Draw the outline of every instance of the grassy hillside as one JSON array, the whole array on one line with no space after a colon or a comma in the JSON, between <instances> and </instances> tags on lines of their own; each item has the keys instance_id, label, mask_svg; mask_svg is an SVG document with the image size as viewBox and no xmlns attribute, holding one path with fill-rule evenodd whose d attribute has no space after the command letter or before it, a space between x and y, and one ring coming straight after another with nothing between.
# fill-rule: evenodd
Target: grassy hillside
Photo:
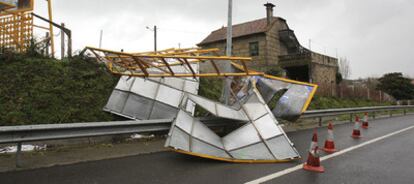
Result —
<instances>
[{"instance_id":1,"label":"grassy hillside","mask_svg":"<svg viewBox=\"0 0 414 184\"><path fill-rule=\"evenodd\" d=\"M0 126L13 125L33 124L56 123L86 122L115 120L118 118L108 113L103 112L102 108L105 104L113 88L117 81L117 77L115 77L106 71L105 67L92 61L86 61L76 58L70 61L59 61L52 59L38 56L34 57L29 57L25 55L6 54L0 55Z\"/></svg>"},{"instance_id":2,"label":"grassy hillside","mask_svg":"<svg viewBox=\"0 0 414 184\"><path fill-rule=\"evenodd\" d=\"M59 61L52 59L39 56L35 54L27 55L5 54L0 54L0 126L54 123L91 122L121 120L121 118L102 111L103 108L113 88L116 84L118 78L110 74L103 65L99 65L94 61L86 61L79 58L75 58L70 61ZM318 109L384 105L390 105L363 100L353 99L344 99L321 97L315 97L311 104L310 109ZM216 100L220 99L222 84L222 80L218 79L202 78L199 94L208 98ZM201 115L206 114L202 109L198 109L196 114Z\"/></svg>"},{"instance_id":3,"label":"grassy hillside","mask_svg":"<svg viewBox=\"0 0 414 184\"><path fill-rule=\"evenodd\" d=\"M325 97L315 96L312 101L309 107L309 110L323 109L340 108L362 107L373 106L382 106L391 105L393 104L389 102L385 102L381 103L379 102L362 99L344 99L333 97Z\"/></svg>"}]
</instances>

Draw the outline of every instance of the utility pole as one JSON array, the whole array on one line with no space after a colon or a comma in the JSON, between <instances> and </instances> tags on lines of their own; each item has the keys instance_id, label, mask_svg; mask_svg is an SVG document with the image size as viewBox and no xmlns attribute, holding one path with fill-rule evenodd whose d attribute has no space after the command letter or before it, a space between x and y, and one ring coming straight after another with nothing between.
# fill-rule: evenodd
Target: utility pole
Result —
<instances>
[{"instance_id":1,"label":"utility pole","mask_svg":"<svg viewBox=\"0 0 414 184\"><path fill-rule=\"evenodd\" d=\"M101 30L100 33L99 46L99 48L102 48L103 32L103 30Z\"/></svg>"},{"instance_id":2,"label":"utility pole","mask_svg":"<svg viewBox=\"0 0 414 184\"><path fill-rule=\"evenodd\" d=\"M65 56L65 34L63 29L61 29L61 34L60 32L61 36L61 60L63 60ZM66 27L65 26L65 24L63 23L61 23L62 28Z\"/></svg>"},{"instance_id":3,"label":"utility pole","mask_svg":"<svg viewBox=\"0 0 414 184\"><path fill-rule=\"evenodd\" d=\"M157 27L155 24L154 29L154 51L156 55L157 52Z\"/></svg>"},{"instance_id":4,"label":"utility pole","mask_svg":"<svg viewBox=\"0 0 414 184\"><path fill-rule=\"evenodd\" d=\"M227 45L226 54L227 56L231 56L232 54L232 0L229 0L228 3L228 17L227 34Z\"/></svg>"},{"instance_id":5,"label":"utility pole","mask_svg":"<svg viewBox=\"0 0 414 184\"><path fill-rule=\"evenodd\" d=\"M227 38L226 55L230 57L231 55L232 57L232 14L233 4L232 0L228 0L228 17L227 34ZM229 105L229 101L230 95L231 86L233 78L231 77L227 77L224 83L223 93L224 101L226 105ZM229 61L225 63L225 72L232 72L232 70L231 61Z\"/></svg>"},{"instance_id":6,"label":"utility pole","mask_svg":"<svg viewBox=\"0 0 414 184\"><path fill-rule=\"evenodd\" d=\"M157 52L157 27L158 26L154 25L153 29L152 29L147 26L146 28L149 30L154 32L154 54L158 53Z\"/></svg>"}]
</instances>

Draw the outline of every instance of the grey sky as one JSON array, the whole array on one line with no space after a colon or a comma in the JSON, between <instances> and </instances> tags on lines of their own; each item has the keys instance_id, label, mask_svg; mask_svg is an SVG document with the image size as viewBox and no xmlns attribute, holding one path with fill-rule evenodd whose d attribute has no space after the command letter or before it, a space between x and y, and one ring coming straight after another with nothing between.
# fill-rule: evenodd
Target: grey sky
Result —
<instances>
[{"instance_id":1,"label":"grey sky","mask_svg":"<svg viewBox=\"0 0 414 184\"><path fill-rule=\"evenodd\" d=\"M314 0L310 1L302 0L268 0L276 5L275 15L285 18L290 26L295 32L302 45L308 47L310 38L312 50L334 56L347 57L351 64L352 72L352 78L379 76L388 72L401 72L414 78L414 50L412 46L414 42L414 24L411 20L414 16L414 0ZM104 29L104 36L103 47L109 49L131 51L147 51L153 49L153 33L145 27L159 25L159 49L165 48L178 47L179 42L184 47L191 47L198 43L212 31L226 24L227 0L177 0L173 1L159 0L146 1L142 0L119 0L115 1L103 0L53 0L55 22L64 22L73 32L75 49L81 49L86 46L97 46L99 41L99 30ZM234 23L239 23L265 17L264 0L234 0ZM36 12L43 15L47 15L45 1L36 1Z\"/></svg>"}]
</instances>

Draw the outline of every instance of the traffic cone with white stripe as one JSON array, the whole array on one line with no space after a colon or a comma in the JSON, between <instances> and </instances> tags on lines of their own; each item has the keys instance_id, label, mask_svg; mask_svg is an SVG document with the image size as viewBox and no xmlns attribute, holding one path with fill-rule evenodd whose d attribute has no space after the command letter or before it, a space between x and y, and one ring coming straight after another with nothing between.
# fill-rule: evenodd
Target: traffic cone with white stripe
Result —
<instances>
[{"instance_id":1,"label":"traffic cone with white stripe","mask_svg":"<svg viewBox=\"0 0 414 184\"><path fill-rule=\"evenodd\" d=\"M352 135L353 138L357 139L361 137L360 125L360 121L359 116L356 116L355 122Z\"/></svg>"},{"instance_id":2,"label":"traffic cone with white stripe","mask_svg":"<svg viewBox=\"0 0 414 184\"><path fill-rule=\"evenodd\" d=\"M332 123L329 123L328 128L328 133L323 150L327 153L333 153L337 151L335 148L334 140L333 127Z\"/></svg>"},{"instance_id":3,"label":"traffic cone with white stripe","mask_svg":"<svg viewBox=\"0 0 414 184\"><path fill-rule=\"evenodd\" d=\"M313 134L312 140L309 151L307 162L303 164L303 169L310 171L323 173L324 171L324 167L320 165L320 160L318 146L318 142L316 129Z\"/></svg>"},{"instance_id":4,"label":"traffic cone with white stripe","mask_svg":"<svg viewBox=\"0 0 414 184\"><path fill-rule=\"evenodd\" d=\"M368 129L369 125L368 121L369 117L368 119L368 113L365 113L364 116L362 124L362 128L367 129Z\"/></svg>"}]
</instances>

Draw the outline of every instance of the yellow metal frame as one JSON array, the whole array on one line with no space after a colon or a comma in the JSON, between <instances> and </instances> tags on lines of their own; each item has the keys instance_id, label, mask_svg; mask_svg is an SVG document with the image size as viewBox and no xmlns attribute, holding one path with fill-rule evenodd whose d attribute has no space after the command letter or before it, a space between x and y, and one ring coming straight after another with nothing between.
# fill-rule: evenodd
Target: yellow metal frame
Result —
<instances>
[{"instance_id":1,"label":"yellow metal frame","mask_svg":"<svg viewBox=\"0 0 414 184\"><path fill-rule=\"evenodd\" d=\"M50 23L48 28L42 26L34 25L33 22L33 17L31 14L34 8L34 0L28 0L29 7L25 8L10 10L17 7L14 5L3 2L0 2L0 4L6 6L0 12L0 48L12 49L18 52L22 52L26 51L28 47L33 36L33 29L34 27L46 30L50 33L50 40L51 54L54 58L55 49L54 44L54 40L53 25ZM52 0L47 0L49 20L52 21Z\"/></svg>"},{"instance_id":2,"label":"yellow metal frame","mask_svg":"<svg viewBox=\"0 0 414 184\"><path fill-rule=\"evenodd\" d=\"M34 7L34 0L29 0L29 7L27 8L18 9L14 10L0 10L3 12L0 12L0 16L8 15L12 14L16 14L23 13L30 11L33 11ZM12 7L10 8L15 8L15 6L14 5L3 2L0 2L0 4L2 4L6 6ZM9 7L8 9L10 9Z\"/></svg>"},{"instance_id":3,"label":"yellow metal frame","mask_svg":"<svg viewBox=\"0 0 414 184\"><path fill-rule=\"evenodd\" d=\"M5 16L0 16L0 47L15 49L17 51L22 52L26 50L30 43L30 41L33 37L33 17L30 13L22 13L12 14Z\"/></svg>"},{"instance_id":4,"label":"yellow metal frame","mask_svg":"<svg viewBox=\"0 0 414 184\"><path fill-rule=\"evenodd\" d=\"M200 54L216 53L219 49L206 49L204 50L196 48L186 49L170 49L158 52L155 55L154 52L140 53L130 53L114 51L91 47L86 47L85 49L90 51L101 62L105 63L110 71L114 74L119 75L123 75L137 77L217 77L244 76L263 76L264 72L249 71L245 62L250 62L252 58L246 57L209 56L204 56ZM217 63L227 61L239 63L243 66L244 70L240 72L221 72L217 65ZM191 65L193 63L198 63L201 62L207 62L211 64L215 70L215 72L205 73L201 73L195 72ZM176 73L171 67L177 65L185 65L192 73ZM147 70L150 68L156 68L163 72L160 73L152 73Z\"/></svg>"},{"instance_id":5,"label":"yellow metal frame","mask_svg":"<svg viewBox=\"0 0 414 184\"><path fill-rule=\"evenodd\" d=\"M309 83L301 82L283 78L277 77L260 72L248 69L246 63L251 61L251 58L243 57L211 56L204 56L200 54L212 54L216 55L217 49L205 49L205 50L196 48L184 49L168 49L156 52L129 53L114 51L91 47L86 47L84 51L89 51L95 56L98 61L105 63L108 68L113 74L136 77L217 77L238 76L242 77L247 76L259 76L270 79L282 81L290 83L312 87L310 95L302 109L302 112L306 111L318 87L317 85ZM237 159L217 157L205 154L196 153L185 151L178 149L170 149L173 151L178 153L226 162L239 163L282 163L289 162L300 159L300 157L283 160L267 160ZM209 60L217 72L210 73L195 73L191 66L191 63L205 62ZM221 73L215 63L223 61L230 61L234 67L238 69L239 72L227 73ZM185 65L193 72L191 74L185 73L174 73L170 66ZM146 70L150 68L157 68L164 73L153 74ZM167 62L166 59L173 59L177 62ZM117 68L123 69L125 71L118 71Z\"/></svg>"},{"instance_id":6,"label":"yellow metal frame","mask_svg":"<svg viewBox=\"0 0 414 184\"><path fill-rule=\"evenodd\" d=\"M0 2L0 5L6 7L4 9L0 9L0 11L8 10L9 9L14 8L17 6L4 2Z\"/></svg>"},{"instance_id":7,"label":"yellow metal frame","mask_svg":"<svg viewBox=\"0 0 414 184\"><path fill-rule=\"evenodd\" d=\"M217 157L209 155L196 153L190 152L185 151L176 149L171 149L172 151L183 154L199 157L209 159L221 161L234 163L253 164L264 163L262 164L280 163L284 163L293 161L301 159L299 158L301 157L291 159L281 160L246 160L236 159Z\"/></svg>"},{"instance_id":8,"label":"yellow metal frame","mask_svg":"<svg viewBox=\"0 0 414 184\"><path fill-rule=\"evenodd\" d=\"M282 81L290 83L312 87L312 90L309 97L302 108L302 113L306 111L310 104L318 88L318 85L274 76L253 70L248 69L246 62L252 62L252 58L246 57L209 56L203 56L199 54L211 54L216 55L218 49L201 49L197 48L179 49L168 49L156 52L129 53L114 51L92 47L87 47L84 49L91 51L99 61L105 63L110 71L114 74L119 75L135 77L215 77L234 77L255 76L259 76L270 79ZM203 62L207 62L209 61L215 70L215 72L205 73L195 73L193 68L191 67L191 63ZM217 66L217 63L223 61L231 61L234 67L240 71L238 72L227 73L225 72L221 72ZM185 65L193 72L191 73L174 73L170 66ZM151 73L146 70L150 68L157 68L163 73ZM172 59L176 61L172 63L165 60L168 59Z\"/></svg>"},{"instance_id":9,"label":"yellow metal frame","mask_svg":"<svg viewBox=\"0 0 414 184\"><path fill-rule=\"evenodd\" d=\"M15 10L9 10L16 7L16 6L4 2L0 2L1 4L7 7L2 9L0 13L0 47L3 48L12 49L18 52L24 52L29 47L31 39L33 38L33 17L30 12L33 10L34 4L34 0L28 0L29 4L28 8L17 9Z\"/></svg>"}]
</instances>

